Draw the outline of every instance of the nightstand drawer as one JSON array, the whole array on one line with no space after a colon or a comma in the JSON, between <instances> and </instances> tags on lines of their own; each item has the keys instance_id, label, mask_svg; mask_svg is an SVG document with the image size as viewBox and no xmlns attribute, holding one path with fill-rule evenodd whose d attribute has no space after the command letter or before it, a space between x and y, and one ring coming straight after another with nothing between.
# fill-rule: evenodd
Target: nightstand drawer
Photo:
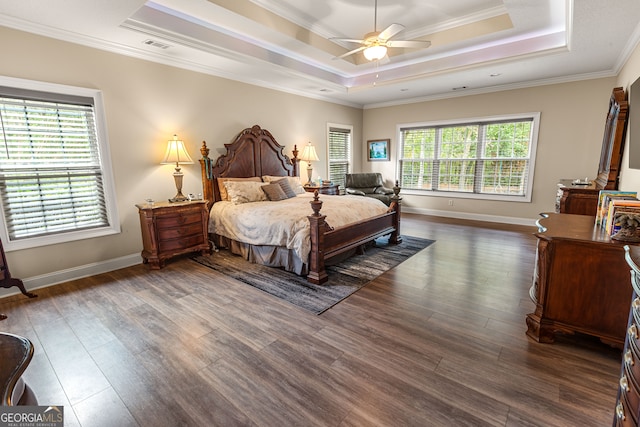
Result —
<instances>
[{"instance_id":1,"label":"nightstand drawer","mask_svg":"<svg viewBox=\"0 0 640 427\"><path fill-rule=\"evenodd\" d=\"M163 242L163 241L196 235L200 235L202 238L202 227L200 221L196 222L185 225L181 227L165 228L158 228L158 238L159 242Z\"/></svg>"},{"instance_id":2,"label":"nightstand drawer","mask_svg":"<svg viewBox=\"0 0 640 427\"><path fill-rule=\"evenodd\" d=\"M158 244L160 252L173 251L200 245L205 243L203 236L201 235L194 235L177 239L167 240L161 240Z\"/></svg>"},{"instance_id":3,"label":"nightstand drawer","mask_svg":"<svg viewBox=\"0 0 640 427\"><path fill-rule=\"evenodd\" d=\"M156 221L158 229L161 230L168 228L187 225L188 224L200 224L201 220L201 212L198 210L190 212L184 212L177 215L160 215L156 217Z\"/></svg>"}]
</instances>

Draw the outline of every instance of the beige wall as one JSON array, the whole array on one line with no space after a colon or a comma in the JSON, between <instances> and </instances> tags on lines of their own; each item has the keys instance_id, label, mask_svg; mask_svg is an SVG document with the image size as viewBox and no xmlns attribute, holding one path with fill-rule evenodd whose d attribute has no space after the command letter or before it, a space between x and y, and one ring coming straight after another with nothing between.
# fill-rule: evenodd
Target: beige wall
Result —
<instances>
[{"instance_id":1,"label":"beige wall","mask_svg":"<svg viewBox=\"0 0 640 427\"><path fill-rule=\"evenodd\" d=\"M390 183L397 174L396 166L398 141L397 124L537 112L541 113L532 199L530 203L491 201L465 198L412 195L405 195L403 199L405 211L424 212L438 215L532 224L541 212L554 211L557 180L564 178L594 178L597 174L602 139L609 98L615 83L614 77L520 89L382 108L364 110L363 135L363 146L368 139L391 138L391 162L362 162L364 169L382 173ZM453 206L449 206L449 200L453 200Z\"/></svg>"},{"instance_id":2,"label":"beige wall","mask_svg":"<svg viewBox=\"0 0 640 427\"><path fill-rule=\"evenodd\" d=\"M0 39L13 41L3 45L0 75L5 76L99 89L103 92L107 119L108 131L122 231L119 235L44 247L10 252L7 256L13 276L24 278L38 276L139 253L142 249L139 221L135 204L150 198L161 200L174 196L176 191L171 166L159 164L168 140L175 133L184 140L192 157L198 158L201 141L206 140L211 149L210 157L217 157L242 129L258 124L271 132L285 148L285 154L290 155L294 144L302 145L309 141L315 142L320 159L326 159L326 122L354 125L354 138L361 139L362 110L270 90L207 75L175 68L16 31L0 27ZM200 165L185 165L184 194L201 192ZM325 171L325 160L314 163L314 170Z\"/></svg>"}]
</instances>

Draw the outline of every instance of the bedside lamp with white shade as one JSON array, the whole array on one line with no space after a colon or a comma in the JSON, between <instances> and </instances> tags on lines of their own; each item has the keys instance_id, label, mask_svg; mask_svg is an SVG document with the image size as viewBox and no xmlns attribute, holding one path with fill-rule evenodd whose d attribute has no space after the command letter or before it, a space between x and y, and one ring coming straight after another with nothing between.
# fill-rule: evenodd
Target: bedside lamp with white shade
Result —
<instances>
[{"instance_id":1,"label":"bedside lamp with white shade","mask_svg":"<svg viewBox=\"0 0 640 427\"><path fill-rule=\"evenodd\" d=\"M304 185L312 185L312 174L313 170L311 162L314 161L318 161L319 159L316 152L315 147L309 142L304 148L302 153L299 158L307 163L307 168L308 182Z\"/></svg>"},{"instance_id":2,"label":"bedside lamp with white shade","mask_svg":"<svg viewBox=\"0 0 640 427\"><path fill-rule=\"evenodd\" d=\"M180 164L192 164L194 163L187 151L183 141L178 139L177 135L174 135L172 140L168 141L167 149L163 160L160 164L175 164L175 170L173 174L177 191L176 197L169 199L170 202L179 202L186 201L189 199L182 194L183 172L182 174Z\"/></svg>"}]
</instances>

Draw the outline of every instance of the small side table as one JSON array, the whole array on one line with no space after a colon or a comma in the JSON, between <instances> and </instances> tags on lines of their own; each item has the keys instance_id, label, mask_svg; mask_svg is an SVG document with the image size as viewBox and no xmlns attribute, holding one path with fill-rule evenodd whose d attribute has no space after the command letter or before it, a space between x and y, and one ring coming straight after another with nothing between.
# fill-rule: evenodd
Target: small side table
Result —
<instances>
[{"instance_id":1,"label":"small side table","mask_svg":"<svg viewBox=\"0 0 640 427\"><path fill-rule=\"evenodd\" d=\"M339 195L339 185L335 184L325 185L320 186L314 185L305 185L304 188L306 192L314 192L317 190L319 194L332 195Z\"/></svg>"},{"instance_id":2,"label":"small side table","mask_svg":"<svg viewBox=\"0 0 640 427\"><path fill-rule=\"evenodd\" d=\"M209 216L208 201L201 201L174 202L160 202L137 204L139 212L143 244L144 249L141 254L144 263L148 263L153 270L162 268L166 260L175 256L191 252L199 251L203 254L211 252L208 236L208 220Z\"/></svg>"}]
</instances>

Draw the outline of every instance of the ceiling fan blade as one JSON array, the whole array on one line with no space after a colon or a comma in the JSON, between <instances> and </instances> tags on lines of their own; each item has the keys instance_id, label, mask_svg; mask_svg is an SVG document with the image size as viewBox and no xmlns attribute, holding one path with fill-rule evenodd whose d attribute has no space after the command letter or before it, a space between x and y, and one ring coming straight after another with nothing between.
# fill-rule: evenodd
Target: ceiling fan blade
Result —
<instances>
[{"instance_id":1,"label":"ceiling fan blade","mask_svg":"<svg viewBox=\"0 0 640 427\"><path fill-rule=\"evenodd\" d=\"M362 46L358 48L345 53L339 56L332 58L333 60L340 59L364 50L365 48L366 50L366 46Z\"/></svg>"},{"instance_id":2,"label":"ceiling fan blade","mask_svg":"<svg viewBox=\"0 0 640 427\"><path fill-rule=\"evenodd\" d=\"M387 40L389 39L400 32L405 28L403 25L394 23L379 33L378 38L379 39L383 40Z\"/></svg>"},{"instance_id":3,"label":"ceiling fan blade","mask_svg":"<svg viewBox=\"0 0 640 427\"><path fill-rule=\"evenodd\" d=\"M365 41L361 39L356 39L338 38L329 38L329 40L334 41L348 42L357 43L362 43Z\"/></svg>"},{"instance_id":4,"label":"ceiling fan blade","mask_svg":"<svg viewBox=\"0 0 640 427\"><path fill-rule=\"evenodd\" d=\"M384 44L388 47L405 48L426 48L431 45L431 41L403 41L397 40L399 41L388 41Z\"/></svg>"}]
</instances>

